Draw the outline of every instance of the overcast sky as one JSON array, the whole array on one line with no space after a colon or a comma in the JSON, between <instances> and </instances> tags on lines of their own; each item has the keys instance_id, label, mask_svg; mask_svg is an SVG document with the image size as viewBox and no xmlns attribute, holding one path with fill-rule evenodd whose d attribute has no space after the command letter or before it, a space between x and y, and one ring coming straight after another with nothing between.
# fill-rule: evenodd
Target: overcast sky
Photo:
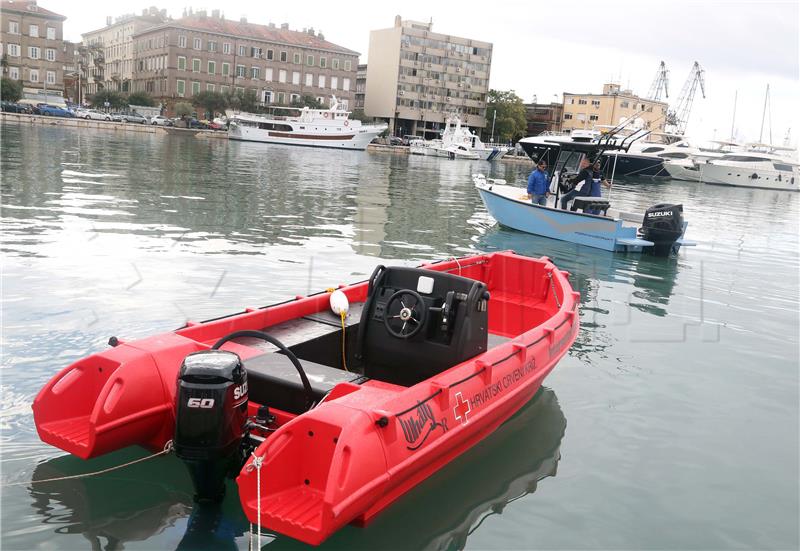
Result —
<instances>
[{"instance_id":1,"label":"overcast sky","mask_svg":"<svg viewBox=\"0 0 800 551\"><path fill-rule=\"evenodd\" d=\"M740 139L755 140L759 137L766 86L770 84L772 143L781 144L789 127L795 147L800 130L800 69L799 60L800 0L766 1L615 0L566 2L527 0L439 2L416 0L397 2L362 2L307 0L300 2L251 2L240 0L200 0L195 5L186 0L160 0L156 6L179 18L184 8L221 9L226 17L236 19L244 15L253 23L289 23L291 29L316 28L330 41L362 53L361 62L368 62L369 30L391 27L396 14L408 19L433 22L433 31L492 42L494 48L490 87L504 90L513 89L528 103L536 96L539 102L560 101L562 92L599 93L604 82L613 81L646 96L661 60L665 61L669 72L669 101L677 101L695 59L705 70L706 98L696 94L687 134L701 139L730 138L735 94L739 91L734 130ZM40 0L38 4L67 16L65 38L79 42L81 33L104 26L106 17L142 11L151 1ZM764 141L769 139L769 116L764 131Z\"/></svg>"}]
</instances>

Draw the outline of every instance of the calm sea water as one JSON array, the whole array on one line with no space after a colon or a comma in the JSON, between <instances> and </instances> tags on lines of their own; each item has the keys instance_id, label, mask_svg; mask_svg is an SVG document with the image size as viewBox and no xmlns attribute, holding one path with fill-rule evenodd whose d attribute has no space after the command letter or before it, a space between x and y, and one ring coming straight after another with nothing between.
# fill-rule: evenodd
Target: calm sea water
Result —
<instances>
[{"instance_id":1,"label":"calm sea water","mask_svg":"<svg viewBox=\"0 0 800 551\"><path fill-rule=\"evenodd\" d=\"M247 549L248 528L233 487L220 510L193 508L191 483L175 457L160 458L94 478L37 484L33 481L94 471L146 455L135 448L84 463L38 441L29 405L39 389L60 367L104 347L109 336L131 339L179 327L188 319L204 319L366 277L377 263L413 264L421 260L506 249L532 256L547 255L569 272L581 296L581 336L534 401L481 444L392 506L366 529L346 527L322 546L346 549L797 549L799 545L799 321L798 194L725 188L682 182L616 184L610 200L624 209L641 211L659 201L683 202L695 248L685 248L677 259L614 255L497 228L471 185L470 174L479 171L521 182L529 166L270 146L203 139L2 125L2 143L2 431L2 549ZM303 547L279 535L265 540L271 549Z\"/></svg>"}]
</instances>

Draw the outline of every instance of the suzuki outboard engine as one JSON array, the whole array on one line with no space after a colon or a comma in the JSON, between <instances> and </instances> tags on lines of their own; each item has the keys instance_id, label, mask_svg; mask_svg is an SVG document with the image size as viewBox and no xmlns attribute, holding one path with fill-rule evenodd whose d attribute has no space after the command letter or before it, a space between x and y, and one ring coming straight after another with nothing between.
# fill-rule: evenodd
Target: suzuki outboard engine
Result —
<instances>
[{"instance_id":1,"label":"suzuki outboard engine","mask_svg":"<svg viewBox=\"0 0 800 551\"><path fill-rule=\"evenodd\" d=\"M196 492L195 499L199 501L220 501L225 494L225 478L233 470L241 467L240 450L247 420L248 397L247 386L247 373L238 355L229 351L209 350L190 354L184 360L179 373L176 403L176 425L173 443L176 455L187 464Z\"/></svg>"},{"instance_id":2,"label":"suzuki outboard engine","mask_svg":"<svg viewBox=\"0 0 800 551\"><path fill-rule=\"evenodd\" d=\"M672 250L674 242L683 234L683 224L682 205L664 204L658 204L649 208L645 213L640 233L643 239L653 242L652 253L657 256L668 256Z\"/></svg>"}]
</instances>

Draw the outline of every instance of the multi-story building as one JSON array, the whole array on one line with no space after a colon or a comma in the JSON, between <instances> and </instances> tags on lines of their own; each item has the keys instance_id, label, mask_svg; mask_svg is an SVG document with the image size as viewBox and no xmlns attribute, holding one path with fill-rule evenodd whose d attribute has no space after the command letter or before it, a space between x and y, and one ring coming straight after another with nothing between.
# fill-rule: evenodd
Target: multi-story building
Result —
<instances>
[{"instance_id":1,"label":"multi-story building","mask_svg":"<svg viewBox=\"0 0 800 551\"><path fill-rule=\"evenodd\" d=\"M353 106L358 53L327 41L312 28L301 32L289 30L288 25L260 25L249 23L243 18L239 21L225 19L215 9L210 16L202 11L150 28L135 35L133 90L147 92L162 100L169 109L182 98L188 99L202 91L228 92L250 90L255 92L259 101L268 104L288 105L304 96L311 96L327 105L331 95L335 95L345 108Z\"/></svg>"},{"instance_id":2,"label":"multi-story building","mask_svg":"<svg viewBox=\"0 0 800 551\"><path fill-rule=\"evenodd\" d=\"M367 64L359 64L357 67L355 101L354 110L364 110L365 102L367 71Z\"/></svg>"},{"instance_id":3,"label":"multi-story building","mask_svg":"<svg viewBox=\"0 0 800 551\"><path fill-rule=\"evenodd\" d=\"M485 127L486 106L493 47L491 43L431 32L432 24L405 20L397 16L394 27L372 31L370 35L365 103L365 115L386 119L393 135L417 135L427 138L436 137L450 114L457 113L465 125L477 128Z\"/></svg>"},{"instance_id":4,"label":"multi-story building","mask_svg":"<svg viewBox=\"0 0 800 551\"><path fill-rule=\"evenodd\" d=\"M538 135L544 132L553 132L560 131L561 127L563 108L563 104L559 103L541 104L535 102L530 104L525 104L527 129L527 136L533 136Z\"/></svg>"},{"instance_id":5,"label":"multi-story building","mask_svg":"<svg viewBox=\"0 0 800 551\"><path fill-rule=\"evenodd\" d=\"M580 94L564 93L562 130L581 129L590 129L597 126L615 126L624 120L633 119L633 127L645 128L655 132L664 131L667 117L668 103L641 98L628 90L621 90L619 84L604 84L602 94Z\"/></svg>"},{"instance_id":6,"label":"multi-story building","mask_svg":"<svg viewBox=\"0 0 800 551\"><path fill-rule=\"evenodd\" d=\"M64 54L63 23L66 17L39 6L35 0L3 0L0 4L0 55L3 59L3 76L22 82L25 96L30 98L41 97L43 101L50 95L55 103L63 103L64 79Z\"/></svg>"},{"instance_id":7,"label":"multi-story building","mask_svg":"<svg viewBox=\"0 0 800 551\"><path fill-rule=\"evenodd\" d=\"M82 64L85 70L84 87L84 95L91 95L102 89L126 92L130 91L133 69L133 36L151 27L166 22L166 11L152 7L142 11L141 15L129 14L118 17L113 20L110 16L106 18L106 27L82 34L83 55Z\"/></svg>"}]
</instances>

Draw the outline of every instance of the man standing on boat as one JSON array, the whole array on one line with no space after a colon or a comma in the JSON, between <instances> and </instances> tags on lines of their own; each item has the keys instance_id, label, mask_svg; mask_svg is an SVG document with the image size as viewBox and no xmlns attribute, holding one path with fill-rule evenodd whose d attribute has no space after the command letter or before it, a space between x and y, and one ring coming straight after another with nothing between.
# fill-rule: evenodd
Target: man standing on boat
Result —
<instances>
[{"instance_id":1,"label":"man standing on boat","mask_svg":"<svg viewBox=\"0 0 800 551\"><path fill-rule=\"evenodd\" d=\"M572 190L564 194L561 199L561 209L566 210L568 202L578 196L589 196L591 192L593 176L592 165L592 161L586 156L580 161L580 172L569 183L575 187Z\"/></svg>"},{"instance_id":2,"label":"man standing on boat","mask_svg":"<svg viewBox=\"0 0 800 551\"><path fill-rule=\"evenodd\" d=\"M540 160L537 165L537 168L532 171L528 178L527 193L530 195L532 204L537 204L541 206L546 206L546 199L550 196L549 189L550 177L548 172L546 171L547 165L544 160Z\"/></svg>"}]
</instances>

